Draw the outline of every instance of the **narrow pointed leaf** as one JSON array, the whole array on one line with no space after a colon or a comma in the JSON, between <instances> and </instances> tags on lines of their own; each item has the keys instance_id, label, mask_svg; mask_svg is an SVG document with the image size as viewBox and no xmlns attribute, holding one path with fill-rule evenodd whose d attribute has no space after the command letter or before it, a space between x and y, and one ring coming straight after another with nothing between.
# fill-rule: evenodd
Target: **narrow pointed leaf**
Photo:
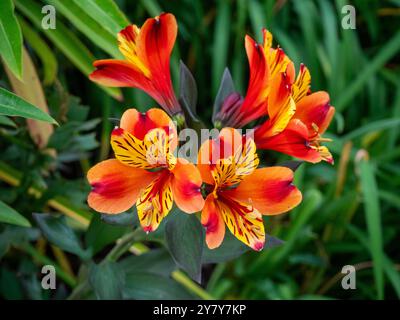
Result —
<instances>
[{"instance_id":1,"label":"narrow pointed leaf","mask_svg":"<svg viewBox=\"0 0 400 320\"><path fill-rule=\"evenodd\" d=\"M31 119L39 120L51 123L58 124L55 120L46 113L41 110L37 107L31 104L14 94L0 87L0 114L10 116L18 116L26 118Z\"/></svg>"},{"instance_id":2,"label":"narrow pointed leaf","mask_svg":"<svg viewBox=\"0 0 400 320\"><path fill-rule=\"evenodd\" d=\"M4 202L0 201L0 221L1 223L5 223L12 224L24 227L31 227L31 225L29 221L23 216L12 208L5 204Z\"/></svg>"},{"instance_id":3,"label":"narrow pointed leaf","mask_svg":"<svg viewBox=\"0 0 400 320\"><path fill-rule=\"evenodd\" d=\"M3 59L15 76L21 79L22 73L22 36L20 27L14 13L14 3L10 0L2 0L0 3L0 54Z\"/></svg>"},{"instance_id":4,"label":"narrow pointed leaf","mask_svg":"<svg viewBox=\"0 0 400 320\"><path fill-rule=\"evenodd\" d=\"M119 31L125 27L130 23L122 11L121 11L113 0L87 0L83 1L79 0L73 0L75 4L81 7L85 12L97 21L101 22L102 26L106 29L111 33L116 35Z\"/></svg>"},{"instance_id":5,"label":"narrow pointed leaf","mask_svg":"<svg viewBox=\"0 0 400 320\"><path fill-rule=\"evenodd\" d=\"M190 71L184 63L180 60L180 82L179 91L180 99L185 100L186 104L187 110L193 117L197 117L196 112L196 107L198 94L196 82L193 76Z\"/></svg>"},{"instance_id":6,"label":"narrow pointed leaf","mask_svg":"<svg viewBox=\"0 0 400 320\"><path fill-rule=\"evenodd\" d=\"M227 67L224 71L218 91L215 100L214 104L213 109L212 121L215 122L215 118L221 107L223 102L229 94L235 92L235 88L232 77L228 68Z\"/></svg>"}]
</instances>

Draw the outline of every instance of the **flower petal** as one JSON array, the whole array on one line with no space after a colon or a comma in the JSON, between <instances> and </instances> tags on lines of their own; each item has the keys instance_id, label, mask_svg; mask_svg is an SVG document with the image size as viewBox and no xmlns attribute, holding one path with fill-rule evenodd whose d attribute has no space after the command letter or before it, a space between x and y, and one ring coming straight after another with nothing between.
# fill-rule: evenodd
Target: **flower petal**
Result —
<instances>
[{"instance_id":1,"label":"flower petal","mask_svg":"<svg viewBox=\"0 0 400 320\"><path fill-rule=\"evenodd\" d=\"M135 25L129 25L118 33L119 48L121 52L129 62L131 62L138 69L142 72L145 77L149 78L151 74L150 75L150 71L144 62L139 58L137 50L137 38L140 33L140 29Z\"/></svg>"},{"instance_id":2,"label":"flower petal","mask_svg":"<svg viewBox=\"0 0 400 320\"><path fill-rule=\"evenodd\" d=\"M147 19L141 28L137 41L137 51L140 59L147 62L146 64L150 67L152 71L157 73L167 71L169 72L169 64L170 56L174 46L177 35L177 28L178 28L176 20L173 14L169 13L162 13L159 17Z\"/></svg>"},{"instance_id":3,"label":"flower petal","mask_svg":"<svg viewBox=\"0 0 400 320\"><path fill-rule=\"evenodd\" d=\"M241 117L240 126L243 126L251 121L256 119L266 114L268 78L268 67L264 51L261 45L257 44L255 40L248 36L245 37L245 45L250 67L250 77L247 92L242 105L240 108Z\"/></svg>"},{"instance_id":4,"label":"flower petal","mask_svg":"<svg viewBox=\"0 0 400 320\"><path fill-rule=\"evenodd\" d=\"M162 100L157 100L171 115L181 110L173 90L170 73L170 56L176 40L177 32L177 23L174 15L167 13L162 13L159 17L148 19L143 25L137 39L137 52L141 60L150 68L151 74L151 79L154 86L160 93Z\"/></svg>"},{"instance_id":5,"label":"flower petal","mask_svg":"<svg viewBox=\"0 0 400 320\"><path fill-rule=\"evenodd\" d=\"M228 196L242 202L251 203L261 214L272 215L279 214L290 210L297 206L301 202L302 198L301 192L293 185L293 172L291 169L284 167L270 167L266 168L257 169L254 173L247 177L239 184L237 188L225 191Z\"/></svg>"},{"instance_id":6,"label":"flower petal","mask_svg":"<svg viewBox=\"0 0 400 320\"><path fill-rule=\"evenodd\" d=\"M232 234L241 241L253 249L259 251L263 249L265 241L265 235L264 226L261 214L250 204L244 202L240 202L228 196L221 196L220 193L217 202L218 210Z\"/></svg>"},{"instance_id":7,"label":"flower petal","mask_svg":"<svg viewBox=\"0 0 400 320\"><path fill-rule=\"evenodd\" d=\"M120 125L121 128L127 131L138 139L143 140L146 134L151 130L157 128L163 128L170 137L174 137L170 146L171 150L175 150L177 143L177 131L175 126L173 122L167 114L163 110L156 108L152 108L143 114L135 109L129 109L124 112L121 118Z\"/></svg>"},{"instance_id":8,"label":"flower petal","mask_svg":"<svg viewBox=\"0 0 400 320\"><path fill-rule=\"evenodd\" d=\"M256 152L256 146L251 138L242 136L239 131L232 128L223 128L220 133L217 139L209 140L205 141L199 149L197 166L201 174L203 181L212 185L216 183L221 186L224 185L231 185L239 182L243 176L250 174L258 165L259 161Z\"/></svg>"},{"instance_id":9,"label":"flower petal","mask_svg":"<svg viewBox=\"0 0 400 320\"><path fill-rule=\"evenodd\" d=\"M172 171L173 177L171 178L171 182L174 200L177 206L183 211L187 213L192 213L200 211L204 205L204 200L201 193L201 187L202 181L201 176L198 170L194 164L190 163L184 159L178 158L177 164Z\"/></svg>"},{"instance_id":10,"label":"flower petal","mask_svg":"<svg viewBox=\"0 0 400 320\"><path fill-rule=\"evenodd\" d=\"M291 85L288 78L285 73L279 73L272 82L270 94L268 100L268 111L269 119L266 123L266 134L271 135L275 135L279 133L284 130L290 120L295 113L296 105L294 101L291 96Z\"/></svg>"},{"instance_id":11,"label":"flower petal","mask_svg":"<svg viewBox=\"0 0 400 320\"><path fill-rule=\"evenodd\" d=\"M214 184L214 180L211 174L211 170L213 170L220 159L227 159L235 154L236 149L241 146L243 140L242 136L238 131L233 128L223 128L216 139L210 139L205 141L201 146L198 153L198 161L197 166L201 174L202 178L204 182L210 184Z\"/></svg>"},{"instance_id":12,"label":"flower petal","mask_svg":"<svg viewBox=\"0 0 400 320\"><path fill-rule=\"evenodd\" d=\"M91 80L102 85L110 87L134 87L139 88L147 92L151 95L155 94L158 95L158 94L152 86L148 78L143 75L142 71L130 62L121 60L106 59L104 60L98 60L93 63L93 66L97 69L88 76Z\"/></svg>"},{"instance_id":13,"label":"flower petal","mask_svg":"<svg viewBox=\"0 0 400 320\"><path fill-rule=\"evenodd\" d=\"M297 104L296 114L295 112L294 118L302 121L307 127L310 133L314 133L316 128L315 125L316 125L318 129L316 133L322 134L328 126L334 114L334 107L330 106L329 101L329 96L325 91L320 91L311 94L302 98Z\"/></svg>"},{"instance_id":14,"label":"flower petal","mask_svg":"<svg viewBox=\"0 0 400 320\"><path fill-rule=\"evenodd\" d=\"M303 64L301 64L300 69L300 71L297 77L295 82L292 87L292 96L295 102L299 101L308 94L310 90L311 76L309 71L307 67Z\"/></svg>"},{"instance_id":15,"label":"flower petal","mask_svg":"<svg viewBox=\"0 0 400 320\"><path fill-rule=\"evenodd\" d=\"M218 187L222 187L231 186L236 184L243 180L245 176L250 175L257 167L259 163L259 159L256 153L256 145L252 139L248 138L235 150L235 155L230 157L226 159L220 159L214 167L212 168L211 173L215 182Z\"/></svg>"},{"instance_id":16,"label":"flower petal","mask_svg":"<svg viewBox=\"0 0 400 320\"><path fill-rule=\"evenodd\" d=\"M213 155L213 150L217 149L216 144L217 143L213 140L206 140L200 147L198 154L197 167L200 173L203 182L212 185L214 184L214 180L211 174L211 171L213 167L212 161Z\"/></svg>"},{"instance_id":17,"label":"flower petal","mask_svg":"<svg viewBox=\"0 0 400 320\"><path fill-rule=\"evenodd\" d=\"M223 220L219 212L218 206L216 201L211 193L206 199L203 210L201 216L201 222L204 227L206 231L206 242L209 249L214 249L220 246L223 241L225 234L225 225Z\"/></svg>"},{"instance_id":18,"label":"flower petal","mask_svg":"<svg viewBox=\"0 0 400 320\"><path fill-rule=\"evenodd\" d=\"M147 157L148 153L147 152L144 141L138 139L134 136L128 132L121 128L117 128L113 130L111 137L111 145L114 151L116 158L122 163L127 166L144 169L150 169L154 168L154 164L149 164Z\"/></svg>"},{"instance_id":19,"label":"flower petal","mask_svg":"<svg viewBox=\"0 0 400 320\"><path fill-rule=\"evenodd\" d=\"M263 30L263 47L267 61L269 72L269 78L271 79L275 78L276 75L280 73L285 72L287 65L291 62L290 60L281 48L273 49L272 46L273 36L268 30L264 28Z\"/></svg>"},{"instance_id":20,"label":"flower petal","mask_svg":"<svg viewBox=\"0 0 400 320\"><path fill-rule=\"evenodd\" d=\"M90 169L87 174L87 178L92 188L88 198L88 203L90 207L99 212L112 214L124 212L134 205L139 194L143 188L151 182L156 176L156 174L141 169L129 167L124 165L115 159L111 159L99 163Z\"/></svg>"},{"instance_id":21,"label":"flower petal","mask_svg":"<svg viewBox=\"0 0 400 320\"><path fill-rule=\"evenodd\" d=\"M263 137L262 133L259 133L257 129L255 131L255 141L258 148L278 151L303 160L314 163L320 162L323 158L317 149L310 144L309 137L309 132L306 126L298 118L290 121L284 131L272 137Z\"/></svg>"},{"instance_id":22,"label":"flower petal","mask_svg":"<svg viewBox=\"0 0 400 320\"><path fill-rule=\"evenodd\" d=\"M156 230L164 217L167 216L171 209L173 204L173 198L172 189L170 183L170 174L168 170L162 170L158 177L151 182L148 186L144 188L136 203L139 220L142 227L145 232L151 232Z\"/></svg>"},{"instance_id":23,"label":"flower petal","mask_svg":"<svg viewBox=\"0 0 400 320\"><path fill-rule=\"evenodd\" d=\"M127 131L121 128L117 128L113 130L111 138L111 144L115 153L115 157L124 164L133 167L145 169L150 169L163 167L166 168L172 168L176 164L176 160L171 151L169 145L169 137L164 130L159 128L153 129L147 133L143 140L138 139Z\"/></svg>"}]
</instances>

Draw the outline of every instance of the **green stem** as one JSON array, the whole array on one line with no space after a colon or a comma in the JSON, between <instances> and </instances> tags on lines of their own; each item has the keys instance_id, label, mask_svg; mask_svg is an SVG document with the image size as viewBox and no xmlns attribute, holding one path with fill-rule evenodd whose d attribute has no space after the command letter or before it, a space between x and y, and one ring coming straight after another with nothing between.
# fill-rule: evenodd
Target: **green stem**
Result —
<instances>
[{"instance_id":1,"label":"green stem","mask_svg":"<svg viewBox=\"0 0 400 320\"><path fill-rule=\"evenodd\" d=\"M141 228L138 228L132 232L127 234L122 237L108 254L104 259L102 262L107 261L115 262L116 261L125 253L127 252L136 241L137 235L141 232Z\"/></svg>"},{"instance_id":2,"label":"green stem","mask_svg":"<svg viewBox=\"0 0 400 320\"><path fill-rule=\"evenodd\" d=\"M201 298L205 300L214 300L216 299L212 296L200 286L192 281L191 279L182 272L178 270L174 270L171 275L173 279L179 283L187 289Z\"/></svg>"},{"instance_id":3,"label":"green stem","mask_svg":"<svg viewBox=\"0 0 400 320\"><path fill-rule=\"evenodd\" d=\"M84 294L90 289L88 280L84 280L83 282L76 286L74 290L72 292L67 299L68 300L75 300L82 299L82 295Z\"/></svg>"}]
</instances>

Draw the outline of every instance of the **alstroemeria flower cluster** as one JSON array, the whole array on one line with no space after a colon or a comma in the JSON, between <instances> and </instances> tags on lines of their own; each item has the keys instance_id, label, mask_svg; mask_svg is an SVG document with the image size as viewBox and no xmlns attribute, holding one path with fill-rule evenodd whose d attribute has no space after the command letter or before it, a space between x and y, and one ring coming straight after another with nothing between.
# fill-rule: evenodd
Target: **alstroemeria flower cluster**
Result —
<instances>
[{"instance_id":1,"label":"alstroemeria flower cluster","mask_svg":"<svg viewBox=\"0 0 400 320\"><path fill-rule=\"evenodd\" d=\"M311 79L310 72L306 66L301 65L297 77L293 63L281 48L272 49L272 34L264 28L263 32L264 38L263 44L259 44L249 36L246 36L245 43L250 69L250 78L246 96L242 99L238 93L232 93L226 100L216 118L224 126L231 126L240 128L262 117L268 117L262 124L255 126L255 133L254 138L258 148L273 150L313 163L323 160L333 164L333 158L328 149L319 143L330 140L321 137L329 125L333 117L335 110L330 104L329 94L322 91L311 93L310 89Z\"/></svg>"},{"instance_id":2,"label":"alstroemeria flower cluster","mask_svg":"<svg viewBox=\"0 0 400 320\"><path fill-rule=\"evenodd\" d=\"M119 126L114 129L111 136L111 145L116 158L101 162L90 169L87 176L92 189L88 198L88 205L97 211L108 214L118 214L136 207L140 223L144 231L149 232L156 230L175 204L184 213L200 213L202 224L206 231L206 242L209 248L217 248L222 242L227 228L238 239L255 250L260 251L265 245L265 233L263 215L275 215L289 211L301 202L302 194L293 183L294 173L290 168L282 166L263 167L257 155L257 148L278 151L312 163L323 160L332 163L333 159L328 149L320 143L329 140L322 137L334 114L334 109L329 103L329 95L324 92L311 93L310 87L311 77L308 69L302 65L297 77L293 63L281 48L272 49L272 35L264 29L264 44L257 44L249 35L244 39L250 67L250 77L246 95L242 97L238 92L231 92L221 103L214 119L216 126L222 128L216 138L204 140L198 151L197 164L176 156L179 145L177 128L170 118L184 113L173 89L170 72L170 57L177 35L177 25L174 15L164 13L157 17L147 20L141 28L135 25L128 26L118 34L119 47L126 60L100 60L93 63L96 68L89 78L105 86L132 87L141 89L152 97L166 112L153 107L143 114L134 109L127 109L122 116ZM254 138L247 134L243 135L235 130L246 126L254 127Z\"/></svg>"}]
</instances>

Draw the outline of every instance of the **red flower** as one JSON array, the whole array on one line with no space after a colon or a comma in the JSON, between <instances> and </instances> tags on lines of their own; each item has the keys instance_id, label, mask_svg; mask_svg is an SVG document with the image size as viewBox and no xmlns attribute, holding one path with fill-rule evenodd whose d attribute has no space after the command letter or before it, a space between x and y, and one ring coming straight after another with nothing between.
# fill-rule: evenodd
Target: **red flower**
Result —
<instances>
[{"instance_id":1,"label":"red flower","mask_svg":"<svg viewBox=\"0 0 400 320\"><path fill-rule=\"evenodd\" d=\"M169 13L164 13L156 18L147 19L140 29L135 25L131 25L122 30L118 35L119 48L126 60L100 60L93 62L96 69L90 76L90 79L103 85L117 87L133 87L138 88L144 91L157 101L170 115L180 112L181 109L173 90L170 73L170 57L177 35L177 24L174 16Z\"/></svg>"},{"instance_id":2,"label":"red flower","mask_svg":"<svg viewBox=\"0 0 400 320\"><path fill-rule=\"evenodd\" d=\"M264 38L263 45L258 44L247 35L245 41L250 68L250 80L244 101L238 98L234 99L232 94L225 100L217 119L224 126L242 127L266 115L267 119L260 125L255 127L254 139L258 148L275 150L314 163L323 160L332 163L333 159L328 149L319 143L330 140L321 137L331 122L335 109L329 104L329 95L322 91L314 93L310 92L311 77L307 68L302 64L299 74L296 79L293 63L281 48L272 49L272 37L271 33L263 29Z\"/></svg>"}]
</instances>

